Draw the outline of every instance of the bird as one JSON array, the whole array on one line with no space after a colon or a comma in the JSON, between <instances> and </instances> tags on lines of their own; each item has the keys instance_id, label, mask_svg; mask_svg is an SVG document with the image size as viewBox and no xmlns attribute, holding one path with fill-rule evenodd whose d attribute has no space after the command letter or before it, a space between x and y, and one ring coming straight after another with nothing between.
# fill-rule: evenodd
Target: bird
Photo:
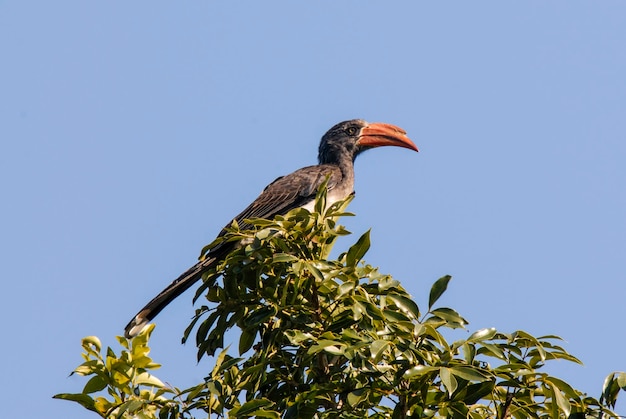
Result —
<instances>
[{"instance_id":1,"label":"bird","mask_svg":"<svg viewBox=\"0 0 626 419\"><path fill-rule=\"evenodd\" d=\"M248 229L252 227L244 221L251 218L271 219L277 215L283 215L295 208L313 209L318 188L326 182L327 194L327 206L345 198L354 193L354 162L357 156L366 150L382 146L396 146L418 151L417 147L402 128L386 123L369 123L361 119L353 119L338 123L325 133L321 139L318 151L318 164L302 168L284 176L279 177L267 186L252 203L233 219L241 229ZM171 302L198 281L204 273L221 261L237 244L231 242L218 245L208 251L205 257L182 274L144 306L125 327L125 338L133 338ZM218 237L226 233L223 228Z\"/></svg>"}]
</instances>

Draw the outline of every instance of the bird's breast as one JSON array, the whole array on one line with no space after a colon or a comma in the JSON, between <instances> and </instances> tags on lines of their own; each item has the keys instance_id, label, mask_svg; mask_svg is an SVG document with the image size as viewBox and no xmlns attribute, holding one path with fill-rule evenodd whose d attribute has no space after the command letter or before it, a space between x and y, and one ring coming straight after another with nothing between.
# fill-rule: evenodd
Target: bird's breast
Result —
<instances>
[{"instance_id":1,"label":"bird's breast","mask_svg":"<svg viewBox=\"0 0 626 419\"><path fill-rule=\"evenodd\" d=\"M332 188L328 190L327 194L326 207L329 207L335 203L344 199L354 192L354 183L346 179L344 181ZM315 199L302 206L304 208L311 212L315 211L314 210L315 204Z\"/></svg>"}]
</instances>

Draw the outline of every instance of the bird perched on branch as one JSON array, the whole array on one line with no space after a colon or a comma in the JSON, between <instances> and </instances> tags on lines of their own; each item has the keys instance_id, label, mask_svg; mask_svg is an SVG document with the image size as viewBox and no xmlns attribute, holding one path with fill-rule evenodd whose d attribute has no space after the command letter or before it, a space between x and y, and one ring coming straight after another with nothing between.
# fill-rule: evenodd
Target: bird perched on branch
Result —
<instances>
[{"instance_id":1,"label":"bird perched on branch","mask_svg":"<svg viewBox=\"0 0 626 419\"><path fill-rule=\"evenodd\" d=\"M318 165L305 167L285 176L280 177L266 187L260 195L244 210L234 218L241 227L246 225L244 220L252 218L272 219L276 215L282 215L295 208L304 207L312 211L318 188L327 180L327 205L343 199L353 193L354 181L354 159L364 150L381 146L396 146L418 151L417 147L407 136L404 130L394 125L383 123L369 123L359 119L342 122L332 127L322 138L319 146ZM219 245L209 251L208 256L182 274L142 308L134 317L125 328L125 337L130 338L136 336L153 318L171 302L200 279L204 273L225 257L236 244Z\"/></svg>"}]
</instances>

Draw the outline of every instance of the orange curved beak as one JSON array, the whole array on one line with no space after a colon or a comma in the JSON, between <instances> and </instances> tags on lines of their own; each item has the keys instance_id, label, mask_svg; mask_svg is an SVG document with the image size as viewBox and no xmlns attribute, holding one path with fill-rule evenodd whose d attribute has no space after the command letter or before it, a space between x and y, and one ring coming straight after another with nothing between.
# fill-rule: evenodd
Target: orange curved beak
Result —
<instances>
[{"instance_id":1,"label":"orange curved beak","mask_svg":"<svg viewBox=\"0 0 626 419\"><path fill-rule=\"evenodd\" d=\"M403 129L392 124L380 123L370 123L370 124L362 128L360 137L357 141L357 144L366 147L395 146L410 149L418 152L417 146L412 142Z\"/></svg>"}]
</instances>

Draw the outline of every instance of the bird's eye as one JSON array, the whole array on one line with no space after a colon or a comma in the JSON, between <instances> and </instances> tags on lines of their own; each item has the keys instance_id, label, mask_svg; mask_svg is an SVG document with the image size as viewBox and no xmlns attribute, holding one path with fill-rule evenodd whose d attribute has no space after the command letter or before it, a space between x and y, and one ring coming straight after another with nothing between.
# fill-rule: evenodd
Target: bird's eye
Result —
<instances>
[{"instance_id":1,"label":"bird's eye","mask_svg":"<svg viewBox=\"0 0 626 419\"><path fill-rule=\"evenodd\" d=\"M357 132L357 128L352 126L353 127L350 127L346 128L345 132L350 136L354 136Z\"/></svg>"}]
</instances>

